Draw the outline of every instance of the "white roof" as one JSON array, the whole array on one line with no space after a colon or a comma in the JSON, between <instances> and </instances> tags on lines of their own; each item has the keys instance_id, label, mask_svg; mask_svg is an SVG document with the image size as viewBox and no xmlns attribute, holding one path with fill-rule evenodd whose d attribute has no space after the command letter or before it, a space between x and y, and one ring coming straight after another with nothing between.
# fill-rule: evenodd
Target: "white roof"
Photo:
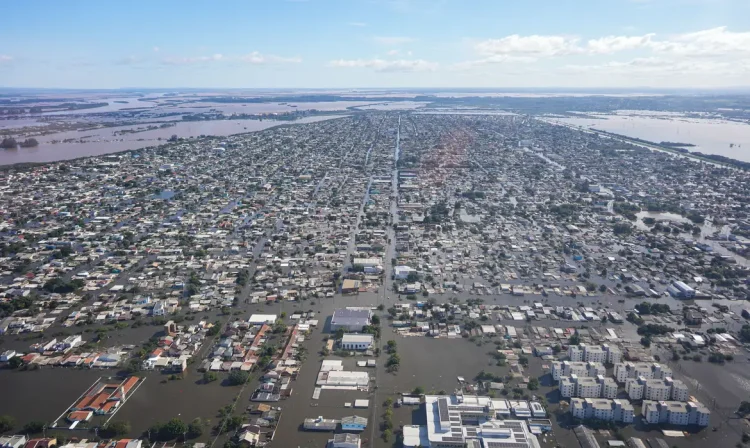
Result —
<instances>
[{"instance_id":1,"label":"white roof","mask_svg":"<svg viewBox=\"0 0 750 448\"><path fill-rule=\"evenodd\" d=\"M373 335L369 334L344 334L342 338L342 343L373 343Z\"/></svg>"},{"instance_id":2,"label":"white roof","mask_svg":"<svg viewBox=\"0 0 750 448\"><path fill-rule=\"evenodd\" d=\"M251 325L257 325L265 323L274 323L277 319L277 315L273 314L253 314L248 321Z\"/></svg>"}]
</instances>

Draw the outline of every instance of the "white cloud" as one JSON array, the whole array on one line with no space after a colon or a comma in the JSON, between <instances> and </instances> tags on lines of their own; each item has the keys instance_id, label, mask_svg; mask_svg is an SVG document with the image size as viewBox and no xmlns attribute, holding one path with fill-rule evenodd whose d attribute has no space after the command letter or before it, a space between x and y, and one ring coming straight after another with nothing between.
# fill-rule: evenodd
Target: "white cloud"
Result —
<instances>
[{"instance_id":1,"label":"white cloud","mask_svg":"<svg viewBox=\"0 0 750 448\"><path fill-rule=\"evenodd\" d=\"M266 64L289 63L299 63L303 61L298 57L286 57L265 54L255 51L248 54L239 56L227 56L219 53L208 56L186 57L168 57L163 59L162 63L168 65L187 65L211 63L226 62L241 62L253 64Z\"/></svg>"},{"instance_id":2,"label":"white cloud","mask_svg":"<svg viewBox=\"0 0 750 448\"><path fill-rule=\"evenodd\" d=\"M410 37L400 36L377 36L373 38L375 42L384 45L392 46L396 46L405 44L413 42L415 39Z\"/></svg>"},{"instance_id":3,"label":"white cloud","mask_svg":"<svg viewBox=\"0 0 750 448\"><path fill-rule=\"evenodd\" d=\"M399 54L399 50L395 49L389 51L386 53L390 56L394 56Z\"/></svg>"},{"instance_id":4,"label":"white cloud","mask_svg":"<svg viewBox=\"0 0 750 448\"><path fill-rule=\"evenodd\" d=\"M142 59L136 56L132 55L120 59L117 63L119 65L133 65L142 62Z\"/></svg>"},{"instance_id":5,"label":"white cloud","mask_svg":"<svg viewBox=\"0 0 750 448\"><path fill-rule=\"evenodd\" d=\"M478 53L485 56L508 55L524 55L532 57L546 57L567 55L577 53L581 51L577 44L579 38L557 35L538 35L522 36L516 34L497 39L487 39L476 44L475 48Z\"/></svg>"},{"instance_id":6,"label":"white cloud","mask_svg":"<svg viewBox=\"0 0 750 448\"><path fill-rule=\"evenodd\" d=\"M453 65L452 68L455 70L467 70L478 67L501 64L512 64L516 65L521 64L527 64L535 62L539 59L535 57L523 56L518 56L503 54L495 55L480 59L461 62Z\"/></svg>"},{"instance_id":7,"label":"white cloud","mask_svg":"<svg viewBox=\"0 0 750 448\"><path fill-rule=\"evenodd\" d=\"M687 57L700 56L706 56L719 57L734 54L741 54L746 55L750 54L750 32L729 32L726 26L672 36L669 40L651 42L651 47L655 52Z\"/></svg>"},{"instance_id":8,"label":"white cloud","mask_svg":"<svg viewBox=\"0 0 750 448\"><path fill-rule=\"evenodd\" d=\"M7 63L13 61L14 58L13 57L8 55L0 54L0 63Z\"/></svg>"},{"instance_id":9,"label":"white cloud","mask_svg":"<svg viewBox=\"0 0 750 448\"><path fill-rule=\"evenodd\" d=\"M222 61L224 58L222 54L217 53L209 56L185 57L168 57L162 60L163 63L169 65L187 65L203 63L211 62L215 62Z\"/></svg>"},{"instance_id":10,"label":"white cloud","mask_svg":"<svg viewBox=\"0 0 750 448\"><path fill-rule=\"evenodd\" d=\"M328 64L333 67L350 68L370 68L380 72L409 72L432 71L436 70L440 64L420 59L410 60L403 59L397 60L386 60L377 58L375 59L365 59L347 60L341 59L332 61Z\"/></svg>"},{"instance_id":11,"label":"white cloud","mask_svg":"<svg viewBox=\"0 0 750 448\"><path fill-rule=\"evenodd\" d=\"M648 34L641 36L608 36L596 39L589 40L587 43L586 52L594 54L609 54L622 51L632 50L645 47L651 44L651 40L654 34Z\"/></svg>"},{"instance_id":12,"label":"white cloud","mask_svg":"<svg viewBox=\"0 0 750 448\"><path fill-rule=\"evenodd\" d=\"M161 49L157 46L154 46L152 50L154 51L152 52L159 52L160 50Z\"/></svg>"},{"instance_id":13,"label":"white cloud","mask_svg":"<svg viewBox=\"0 0 750 448\"><path fill-rule=\"evenodd\" d=\"M273 55L265 55L256 51L252 52L252 53L238 57L240 61L247 62L254 64L277 63L298 63L302 62L302 59L298 57L284 57Z\"/></svg>"},{"instance_id":14,"label":"white cloud","mask_svg":"<svg viewBox=\"0 0 750 448\"><path fill-rule=\"evenodd\" d=\"M350 26L359 27L366 27L367 25L367 23L363 22L348 22L349 27Z\"/></svg>"}]
</instances>

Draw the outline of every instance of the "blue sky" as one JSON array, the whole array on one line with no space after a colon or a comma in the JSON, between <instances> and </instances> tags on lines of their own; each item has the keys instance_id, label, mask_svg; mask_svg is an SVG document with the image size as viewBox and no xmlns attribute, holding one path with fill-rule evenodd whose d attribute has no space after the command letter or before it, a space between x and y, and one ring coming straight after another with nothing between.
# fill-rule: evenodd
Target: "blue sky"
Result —
<instances>
[{"instance_id":1,"label":"blue sky","mask_svg":"<svg viewBox=\"0 0 750 448\"><path fill-rule=\"evenodd\" d=\"M717 87L750 85L750 0L262 0L28 1L4 2L0 46L0 87L57 87L80 88L157 87L321 88L384 87Z\"/></svg>"}]
</instances>

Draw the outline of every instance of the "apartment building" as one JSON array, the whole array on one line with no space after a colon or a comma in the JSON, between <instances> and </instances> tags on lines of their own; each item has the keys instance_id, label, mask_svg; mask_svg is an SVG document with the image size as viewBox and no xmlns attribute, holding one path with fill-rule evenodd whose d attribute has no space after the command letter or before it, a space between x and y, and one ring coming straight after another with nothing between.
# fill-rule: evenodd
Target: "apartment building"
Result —
<instances>
[{"instance_id":1,"label":"apartment building","mask_svg":"<svg viewBox=\"0 0 750 448\"><path fill-rule=\"evenodd\" d=\"M552 362L552 373L554 381L558 381L563 377L568 377L572 375L575 375L579 377L594 377L606 374L606 369L603 364L594 362L581 362L564 361L560 362Z\"/></svg>"},{"instance_id":2,"label":"apartment building","mask_svg":"<svg viewBox=\"0 0 750 448\"><path fill-rule=\"evenodd\" d=\"M664 379L673 375L671 369L664 365L657 363L641 363L625 362L615 364L614 375L618 383L625 383L627 379L635 379L639 378L650 379Z\"/></svg>"},{"instance_id":3,"label":"apartment building","mask_svg":"<svg viewBox=\"0 0 750 448\"><path fill-rule=\"evenodd\" d=\"M634 419L634 409L628 400L596 398L571 398L570 411L575 418L582 419L592 419L628 423L632 423Z\"/></svg>"},{"instance_id":4,"label":"apartment building","mask_svg":"<svg viewBox=\"0 0 750 448\"><path fill-rule=\"evenodd\" d=\"M710 419L710 411L705 406L698 402L657 401L652 401L646 400L643 402L642 413L645 421L650 424L662 424L666 423L674 425L686 426L689 425L708 426Z\"/></svg>"},{"instance_id":5,"label":"apartment building","mask_svg":"<svg viewBox=\"0 0 750 448\"><path fill-rule=\"evenodd\" d=\"M571 362L596 362L604 364L609 363L615 364L622 362L622 352L616 347L610 344L598 345L591 345L581 344L577 346L571 345L568 349L568 357Z\"/></svg>"},{"instance_id":6,"label":"apartment building","mask_svg":"<svg viewBox=\"0 0 750 448\"><path fill-rule=\"evenodd\" d=\"M611 378L600 375L596 377L578 377L576 374L571 376L561 378L559 387L562 397L567 398L573 397L588 398L616 398L618 390L616 382Z\"/></svg>"},{"instance_id":7,"label":"apartment building","mask_svg":"<svg viewBox=\"0 0 750 448\"><path fill-rule=\"evenodd\" d=\"M630 379L626 380L626 391L631 400L667 401L668 400L685 402L688 401L689 395L687 387L682 381L672 379L670 376L663 380L657 379L648 380L642 377L635 379Z\"/></svg>"}]
</instances>

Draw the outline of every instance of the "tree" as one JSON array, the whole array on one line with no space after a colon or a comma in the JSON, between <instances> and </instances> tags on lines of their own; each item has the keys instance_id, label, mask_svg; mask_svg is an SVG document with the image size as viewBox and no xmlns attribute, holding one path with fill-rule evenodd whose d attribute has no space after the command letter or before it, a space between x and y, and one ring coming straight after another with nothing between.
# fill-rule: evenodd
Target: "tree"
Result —
<instances>
[{"instance_id":1,"label":"tree","mask_svg":"<svg viewBox=\"0 0 750 448\"><path fill-rule=\"evenodd\" d=\"M424 389L422 386L418 386L414 388L412 392L413 395L421 395L425 393Z\"/></svg>"},{"instance_id":2,"label":"tree","mask_svg":"<svg viewBox=\"0 0 750 448\"><path fill-rule=\"evenodd\" d=\"M15 427L16 423L15 419L11 416L7 415L3 415L1 416L0 417L0 433L4 433L9 431L11 430Z\"/></svg>"},{"instance_id":3,"label":"tree","mask_svg":"<svg viewBox=\"0 0 750 448\"><path fill-rule=\"evenodd\" d=\"M580 343L580 338L577 332L570 336L569 341L568 341L570 345L579 345Z\"/></svg>"},{"instance_id":4,"label":"tree","mask_svg":"<svg viewBox=\"0 0 750 448\"><path fill-rule=\"evenodd\" d=\"M10 137L5 137L0 144L0 148L7 149L13 149L17 148L18 144L16 140L14 138Z\"/></svg>"},{"instance_id":5,"label":"tree","mask_svg":"<svg viewBox=\"0 0 750 448\"><path fill-rule=\"evenodd\" d=\"M203 375L203 379L204 383L209 383L217 380L219 378L218 377L215 372L210 371L206 371Z\"/></svg>"},{"instance_id":6,"label":"tree","mask_svg":"<svg viewBox=\"0 0 750 448\"><path fill-rule=\"evenodd\" d=\"M387 349L389 353L392 353L396 351L396 349L397 345L395 340L388 340L387 343Z\"/></svg>"},{"instance_id":7,"label":"tree","mask_svg":"<svg viewBox=\"0 0 750 448\"><path fill-rule=\"evenodd\" d=\"M21 357L12 357L8 362L8 367L11 369L16 369L22 366L23 364Z\"/></svg>"},{"instance_id":8,"label":"tree","mask_svg":"<svg viewBox=\"0 0 750 448\"><path fill-rule=\"evenodd\" d=\"M45 427L46 427L46 423L41 421L32 421L25 424L22 430L22 433L27 434L35 434L42 433Z\"/></svg>"},{"instance_id":9,"label":"tree","mask_svg":"<svg viewBox=\"0 0 750 448\"><path fill-rule=\"evenodd\" d=\"M126 435L131 432L131 426L129 422L123 421L119 421L117 422L113 422L108 424L103 428L103 432L102 436L105 436L109 438L118 438Z\"/></svg>"},{"instance_id":10,"label":"tree","mask_svg":"<svg viewBox=\"0 0 750 448\"><path fill-rule=\"evenodd\" d=\"M188 424L187 431L187 436L190 438L195 438L200 437L203 433L203 424L201 418L195 418L192 422Z\"/></svg>"},{"instance_id":11,"label":"tree","mask_svg":"<svg viewBox=\"0 0 750 448\"><path fill-rule=\"evenodd\" d=\"M160 429L159 434L161 438L167 440L171 440L181 436L187 432L188 426L181 420L177 418L173 418L163 426Z\"/></svg>"},{"instance_id":12,"label":"tree","mask_svg":"<svg viewBox=\"0 0 750 448\"><path fill-rule=\"evenodd\" d=\"M391 429L387 429L383 431L383 440L387 443L389 442L393 434Z\"/></svg>"},{"instance_id":13,"label":"tree","mask_svg":"<svg viewBox=\"0 0 750 448\"><path fill-rule=\"evenodd\" d=\"M230 385L234 386L239 385L245 384L249 377L249 373L239 370L233 370L229 375L228 380Z\"/></svg>"},{"instance_id":14,"label":"tree","mask_svg":"<svg viewBox=\"0 0 750 448\"><path fill-rule=\"evenodd\" d=\"M528 390L537 390L539 387L539 380L537 379L538 378L532 377L529 381L527 385Z\"/></svg>"},{"instance_id":15,"label":"tree","mask_svg":"<svg viewBox=\"0 0 750 448\"><path fill-rule=\"evenodd\" d=\"M35 147L39 145L39 142L34 138L28 138L21 142L20 145L21 147L26 148Z\"/></svg>"}]
</instances>

